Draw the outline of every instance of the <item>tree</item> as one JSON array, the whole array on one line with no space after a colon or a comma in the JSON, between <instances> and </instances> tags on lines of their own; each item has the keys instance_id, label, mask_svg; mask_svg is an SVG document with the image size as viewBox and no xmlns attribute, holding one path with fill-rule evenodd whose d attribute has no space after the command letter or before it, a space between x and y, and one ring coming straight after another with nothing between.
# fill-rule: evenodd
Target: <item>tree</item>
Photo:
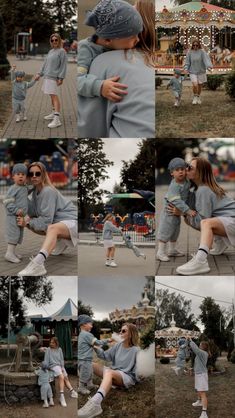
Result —
<instances>
[{"instance_id":1,"label":"tree","mask_svg":"<svg viewBox=\"0 0 235 418\"><path fill-rule=\"evenodd\" d=\"M138 144L139 150L134 160L126 161L123 162L123 166L121 170L121 181L120 185L126 189L126 191L131 191L135 189L155 191L155 178L154 174L155 168L155 155L156 139L147 139L142 141Z\"/></svg>"},{"instance_id":2,"label":"tree","mask_svg":"<svg viewBox=\"0 0 235 418\"><path fill-rule=\"evenodd\" d=\"M106 168L114 164L107 159L103 149L103 141L100 139L80 139L78 142L78 149L77 153L78 159L78 196L79 216L81 223L85 220L91 212L91 207L101 203L103 195L106 191L99 187L101 182L108 178Z\"/></svg>"},{"instance_id":3,"label":"tree","mask_svg":"<svg viewBox=\"0 0 235 418\"><path fill-rule=\"evenodd\" d=\"M8 60L7 59L6 41L5 36L5 27L1 14L0 15L0 79L5 79L6 75L7 75L10 68L10 65Z\"/></svg>"},{"instance_id":4,"label":"tree","mask_svg":"<svg viewBox=\"0 0 235 418\"><path fill-rule=\"evenodd\" d=\"M84 314L89 316L92 317L94 316L93 311L90 305L84 305L81 300L78 300L78 315Z\"/></svg>"},{"instance_id":5,"label":"tree","mask_svg":"<svg viewBox=\"0 0 235 418\"><path fill-rule=\"evenodd\" d=\"M5 336L7 331L9 298L9 280L11 280L11 316L10 320L11 324L11 328L16 330L23 326L25 322L26 307L24 303L25 298L27 301L33 300L36 305L39 306L46 304L52 300L52 285L51 281L44 277L36 277L31 280L15 277L0 277L0 323L1 335Z\"/></svg>"},{"instance_id":6,"label":"tree","mask_svg":"<svg viewBox=\"0 0 235 418\"><path fill-rule=\"evenodd\" d=\"M77 10L78 4L76 0L50 0L47 4L50 9L51 14L54 20L55 25L56 29L63 38L68 37L75 26L76 28Z\"/></svg>"},{"instance_id":7,"label":"tree","mask_svg":"<svg viewBox=\"0 0 235 418\"><path fill-rule=\"evenodd\" d=\"M191 312L191 300L186 300L182 295L174 293L170 293L169 289L157 289L155 294L156 304L156 329L160 330L160 329L164 328L169 327L172 320L172 314L174 314L174 319L176 323L176 326L186 329L191 330L198 330L194 316Z\"/></svg>"},{"instance_id":8,"label":"tree","mask_svg":"<svg viewBox=\"0 0 235 418\"><path fill-rule=\"evenodd\" d=\"M226 348L227 336L225 329L225 319L222 311L219 305L215 303L215 301L210 297L206 297L203 301L200 306L201 312L199 318L204 326L204 334L210 339L214 340L215 343L222 349Z\"/></svg>"}]
</instances>

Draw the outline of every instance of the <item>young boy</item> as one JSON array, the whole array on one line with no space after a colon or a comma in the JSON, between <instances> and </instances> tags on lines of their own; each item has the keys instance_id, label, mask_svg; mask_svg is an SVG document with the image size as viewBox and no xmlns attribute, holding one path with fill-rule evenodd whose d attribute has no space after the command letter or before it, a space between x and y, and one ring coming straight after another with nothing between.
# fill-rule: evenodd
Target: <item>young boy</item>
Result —
<instances>
[{"instance_id":1,"label":"young boy","mask_svg":"<svg viewBox=\"0 0 235 418\"><path fill-rule=\"evenodd\" d=\"M93 74L88 74L92 61L99 55L107 51L117 49L134 49L139 40L138 35L142 30L143 26L142 19L138 11L130 4L122 0L101 0L92 11L88 12L84 23L95 28L95 34L91 37L80 41L78 45L78 94L82 96L89 97L102 96L112 101L117 102L121 100L123 95L127 94L127 85L118 83L119 77L115 73L113 78L105 80L99 80Z\"/></svg>"},{"instance_id":2,"label":"young boy","mask_svg":"<svg viewBox=\"0 0 235 418\"><path fill-rule=\"evenodd\" d=\"M107 344L113 340L111 339L104 339L101 341L99 340L90 332L93 326L92 322L93 322L92 318L87 315L83 314L78 316L78 327L80 328L80 332L78 338L78 361L79 381L79 385L78 392L82 394L89 394L91 389L96 388L92 381L93 373L92 367L93 353L93 347L96 345L103 345Z\"/></svg>"},{"instance_id":3,"label":"young boy","mask_svg":"<svg viewBox=\"0 0 235 418\"><path fill-rule=\"evenodd\" d=\"M168 166L168 168L173 178L166 193L164 207L161 213L160 218L158 232L158 238L159 242L158 244L157 259L166 262L170 260L168 256L181 256L185 255L176 248L177 241L180 231L180 223L181 221L180 216L174 216L167 212L167 208L169 204L173 204L178 209L185 214L192 216L196 216L196 211L190 209L188 205L185 203L189 194L190 182L186 177L186 171L187 163L181 158L178 157L171 160ZM169 240L169 250L167 255L167 244Z\"/></svg>"},{"instance_id":4,"label":"young boy","mask_svg":"<svg viewBox=\"0 0 235 418\"><path fill-rule=\"evenodd\" d=\"M38 377L38 384L40 387L41 400L45 401L44 402L42 407L47 408L50 406L54 406L53 395L50 383L50 379L51 377L47 365L45 361L44 360L41 364L41 369L39 369L36 373ZM48 404L48 400L49 398L49 402Z\"/></svg>"},{"instance_id":5,"label":"young boy","mask_svg":"<svg viewBox=\"0 0 235 418\"><path fill-rule=\"evenodd\" d=\"M13 66L11 70L12 92L12 102L13 110L16 115L16 122L20 122L21 118L20 116L22 115L22 118L25 122L27 119L25 112L25 100L27 92L27 89L31 87L35 84L37 80L35 78L30 81L31 82L26 82L24 79L25 75L25 71L16 71L16 66Z\"/></svg>"},{"instance_id":6,"label":"young boy","mask_svg":"<svg viewBox=\"0 0 235 418\"><path fill-rule=\"evenodd\" d=\"M182 77L181 70L176 68L175 70L174 68L174 78L173 76L167 85L167 90L169 87L172 91L175 98L175 101L174 106L177 107L180 105L181 98L182 94L182 87L184 79L185 79L183 75Z\"/></svg>"},{"instance_id":7,"label":"young boy","mask_svg":"<svg viewBox=\"0 0 235 418\"><path fill-rule=\"evenodd\" d=\"M10 262L17 263L21 262L20 256L15 253L17 244L21 244L23 239L23 229L17 225L16 216L25 216L28 211L28 190L26 184L27 171L27 167L23 164L19 163L14 165L12 172L12 176L14 183L9 189L3 201L6 211L6 237L8 245L7 250L5 255L5 259Z\"/></svg>"},{"instance_id":8,"label":"young boy","mask_svg":"<svg viewBox=\"0 0 235 418\"><path fill-rule=\"evenodd\" d=\"M185 362L188 357L189 359L190 353L188 343L188 341L184 338L183 337L179 339L178 343L179 347L175 363L176 365L173 369L175 372L177 376L181 370L185 367Z\"/></svg>"}]
</instances>

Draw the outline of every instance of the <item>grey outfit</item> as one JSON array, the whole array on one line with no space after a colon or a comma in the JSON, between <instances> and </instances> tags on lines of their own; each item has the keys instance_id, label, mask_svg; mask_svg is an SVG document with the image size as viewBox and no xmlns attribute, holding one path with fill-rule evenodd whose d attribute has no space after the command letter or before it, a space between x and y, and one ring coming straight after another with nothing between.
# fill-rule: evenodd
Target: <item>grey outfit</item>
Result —
<instances>
[{"instance_id":1,"label":"grey outfit","mask_svg":"<svg viewBox=\"0 0 235 418\"><path fill-rule=\"evenodd\" d=\"M16 218L18 209L22 209L24 217L28 212L28 191L27 186L20 186L13 184L9 189L3 201L6 211L6 237L7 243L16 245L22 243L23 237L23 232L24 228L18 226Z\"/></svg>"},{"instance_id":2,"label":"grey outfit","mask_svg":"<svg viewBox=\"0 0 235 418\"><path fill-rule=\"evenodd\" d=\"M195 374L207 373L207 366L208 354L206 351L202 350L192 341L190 341L190 346L193 351L196 355L194 363L194 370Z\"/></svg>"},{"instance_id":3,"label":"grey outfit","mask_svg":"<svg viewBox=\"0 0 235 418\"><path fill-rule=\"evenodd\" d=\"M171 89L173 93L176 98L181 98L182 92L182 90L184 78L183 76L178 77L180 78L172 77L167 86Z\"/></svg>"},{"instance_id":4,"label":"grey outfit","mask_svg":"<svg viewBox=\"0 0 235 418\"><path fill-rule=\"evenodd\" d=\"M51 49L46 57L45 61L39 73L41 77L42 76L47 79L58 80L62 80L65 78L67 66L67 55L64 49L62 48L55 48Z\"/></svg>"},{"instance_id":5,"label":"grey outfit","mask_svg":"<svg viewBox=\"0 0 235 418\"><path fill-rule=\"evenodd\" d=\"M37 371L38 379L38 384L40 387L41 398L43 401L47 401L48 397L49 399L53 397L53 395L50 383L49 384L50 378L50 374L48 370L39 369L41 370L38 373Z\"/></svg>"},{"instance_id":6,"label":"grey outfit","mask_svg":"<svg viewBox=\"0 0 235 418\"><path fill-rule=\"evenodd\" d=\"M48 347L45 353L44 357L44 361L47 367L48 368L50 369L56 366L61 366L63 369L64 365L64 358L62 350L60 347L56 349L52 349L49 347Z\"/></svg>"},{"instance_id":7,"label":"grey outfit","mask_svg":"<svg viewBox=\"0 0 235 418\"><path fill-rule=\"evenodd\" d=\"M181 221L180 216L176 216L172 215L167 212L167 207L170 202L177 208L185 214L190 209L186 202L189 196L190 182L187 178L183 184L178 183L173 179L170 184L164 200L164 207L160 215L159 225L158 232L157 236L158 240L165 242L170 241L177 241L180 231L180 227Z\"/></svg>"},{"instance_id":8,"label":"grey outfit","mask_svg":"<svg viewBox=\"0 0 235 418\"><path fill-rule=\"evenodd\" d=\"M78 134L79 138L111 137L112 138L152 138L155 134L155 106L154 83L155 75L154 68L146 65L144 61L144 57L142 53L136 50L130 50L125 52L121 50L106 52L95 58L91 65L89 74L93 74L100 80L108 79L116 75L120 76L120 82L128 85L128 94L119 102L114 103L101 97L95 97L91 98L78 96Z\"/></svg>"},{"instance_id":9,"label":"grey outfit","mask_svg":"<svg viewBox=\"0 0 235 418\"><path fill-rule=\"evenodd\" d=\"M132 250L137 257L140 257L142 253L141 252L138 247L134 245L130 237L124 235L123 237L125 244L127 247L128 248Z\"/></svg>"},{"instance_id":10,"label":"grey outfit","mask_svg":"<svg viewBox=\"0 0 235 418\"><path fill-rule=\"evenodd\" d=\"M212 67L213 66L211 61L208 55L204 50L200 49L196 51L190 50L186 56L186 60L184 68L186 70L191 74L199 75L200 74L205 74L208 67Z\"/></svg>"},{"instance_id":11,"label":"grey outfit","mask_svg":"<svg viewBox=\"0 0 235 418\"><path fill-rule=\"evenodd\" d=\"M77 220L77 210L71 201L67 200L60 192L53 187L49 186L44 186L38 195L36 189L33 191L31 199L29 201L29 209L28 213L31 218L29 224L29 225L33 230L38 231L46 231L48 226L55 223L66 220Z\"/></svg>"},{"instance_id":12,"label":"grey outfit","mask_svg":"<svg viewBox=\"0 0 235 418\"><path fill-rule=\"evenodd\" d=\"M204 186L199 186L195 193L195 208L197 212L197 216L189 218L190 225L196 229L200 230L200 224L201 220L213 217L235 217L235 200L227 196L220 198L207 186L203 185Z\"/></svg>"},{"instance_id":13,"label":"grey outfit","mask_svg":"<svg viewBox=\"0 0 235 418\"><path fill-rule=\"evenodd\" d=\"M78 363L79 379L81 383L85 384L89 383L92 379L93 375L92 363L93 357L93 348L94 344L99 345L105 345L108 341L107 339L99 340L91 333L87 331L81 330L78 337Z\"/></svg>"},{"instance_id":14,"label":"grey outfit","mask_svg":"<svg viewBox=\"0 0 235 418\"><path fill-rule=\"evenodd\" d=\"M95 43L95 36L83 40L78 43L78 62L77 60L78 68L77 91L80 96L90 97L101 96L101 87L104 80L100 80L94 75L89 73L90 66L94 59L99 55L105 52L111 50Z\"/></svg>"},{"instance_id":15,"label":"grey outfit","mask_svg":"<svg viewBox=\"0 0 235 418\"><path fill-rule=\"evenodd\" d=\"M122 234L120 230L110 221L105 221L103 229L103 240L112 240L113 238L113 233L118 233L119 235Z\"/></svg>"},{"instance_id":16,"label":"grey outfit","mask_svg":"<svg viewBox=\"0 0 235 418\"><path fill-rule=\"evenodd\" d=\"M12 69L11 73L12 87L12 99L13 111L17 114L26 112L25 111L25 101L27 92L28 91L26 90L35 85L36 81L37 80L33 80L29 82L24 81L18 82L16 80L15 73Z\"/></svg>"},{"instance_id":17,"label":"grey outfit","mask_svg":"<svg viewBox=\"0 0 235 418\"><path fill-rule=\"evenodd\" d=\"M179 346L179 348L177 354L176 360L175 362L177 367L182 368L185 366L185 361L189 356L189 351L188 344L184 344L183 346Z\"/></svg>"},{"instance_id":18,"label":"grey outfit","mask_svg":"<svg viewBox=\"0 0 235 418\"><path fill-rule=\"evenodd\" d=\"M98 357L102 359L107 361L112 362L111 369L123 372L133 379L135 383L139 380L136 375L136 357L140 347L134 346L127 348L124 347L122 342L116 344L112 347L106 351L99 348L95 350L98 356Z\"/></svg>"}]
</instances>

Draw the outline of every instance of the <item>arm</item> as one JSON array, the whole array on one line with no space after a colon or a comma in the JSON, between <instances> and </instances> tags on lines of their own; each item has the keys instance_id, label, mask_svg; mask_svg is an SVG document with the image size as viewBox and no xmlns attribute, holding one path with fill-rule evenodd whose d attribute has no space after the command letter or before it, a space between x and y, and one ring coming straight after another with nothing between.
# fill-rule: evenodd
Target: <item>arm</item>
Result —
<instances>
[{"instance_id":1,"label":"arm","mask_svg":"<svg viewBox=\"0 0 235 418\"><path fill-rule=\"evenodd\" d=\"M15 197L17 193L17 190L13 189L9 189L5 198L4 197L3 203L8 213L8 214L12 215L16 215L18 214L17 212L21 209L15 205Z\"/></svg>"},{"instance_id":2,"label":"arm","mask_svg":"<svg viewBox=\"0 0 235 418\"><path fill-rule=\"evenodd\" d=\"M212 69L213 66L210 58L208 54L203 50L203 60L205 65L207 69Z\"/></svg>"},{"instance_id":3,"label":"arm","mask_svg":"<svg viewBox=\"0 0 235 418\"><path fill-rule=\"evenodd\" d=\"M11 82L14 82L16 78L15 75L15 68L16 70L15 66L13 66L10 71L11 75Z\"/></svg>"},{"instance_id":4,"label":"arm","mask_svg":"<svg viewBox=\"0 0 235 418\"><path fill-rule=\"evenodd\" d=\"M49 367L50 359L50 350L51 349L47 348L44 355L44 360L47 366L48 367Z\"/></svg>"},{"instance_id":5,"label":"arm","mask_svg":"<svg viewBox=\"0 0 235 418\"><path fill-rule=\"evenodd\" d=\"M26 87L27 89L30 88L36 84L37 80L38 79L32 79L30 82L26 82Z\"/></svg>"},{"instance_id":6,"label":"arm","mask_svg":"<svg viewBox=\"0 0 235 418\"><path fill-rule=\"evenodd\" d=\"M60 347L60 356L61 366L64 367L64 358L62 349Z\"/></svg>"},{"instance_id":7,"label":"arm","mask_svg":"<svg viewBox=\"0 0 235 418\"><path fill-rule=\"evenodd\" d=\"M44 193L41 204L40 205L40 211L39 216L29 220L29 226L33 229L37 231L46 231L49 224L52 224L53 222L54 217L56 208L56 202L57 198L56 194L56 190L52 189L53 188L48 188Z\"/></svg>"},{"instance_id":8,"label":"arm","mask_svg":"<svg viewBox=\"0 0 235 418\"><path fill-rule=\"evenodd\" d=\"M109 349L105 351L103 349L94 347L95 350L98 357L104 360L113 362L113 361L115 357L116 350L117 344L115 345Z\"/></svg>"},{"instance_id":9,"label":"arm","mask_svg":"<svg viewBox=\"0 0 235 418\"><path fill-rule=\"evenodd\" d=\"M67 54L64 49L61 49L60 58L60 66L57 78L60 80L63 80L65 78L67 67Z\"/></svg>"},{"instance_id":10,"label":"arm","mask_svg":"<svg viewBox=\"0 0 235 418\"><path fill-rule=\"evenodd\" d=\"M213 214L213 209L216 198L213 192L206 186L201 186L196 192L196 207L197 213L195 217L191 218L187 217L187 222L194 228L198 230L200 230L200 223L202 219L212 218Z\"/></svg>"},{"instance_id":11,"label":"arm","mask_svg":"<svg viewBox=\"0 0 235 418\"><path fill-rule=\"evenodd\" d=\"M184 67L185 71L186 71L188 72L191 65L191 60L190 53L187 53L186 58L185 64Z\"/></svg>"}]
</instances>

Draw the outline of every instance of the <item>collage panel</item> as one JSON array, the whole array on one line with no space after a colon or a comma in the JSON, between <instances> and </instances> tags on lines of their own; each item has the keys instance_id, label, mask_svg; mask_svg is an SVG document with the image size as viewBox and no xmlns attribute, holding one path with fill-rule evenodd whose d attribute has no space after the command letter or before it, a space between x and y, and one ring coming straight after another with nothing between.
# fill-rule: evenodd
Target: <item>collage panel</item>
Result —
<instances>
[{"instance_id":1,"label":"collage panel","mask_svg":"<svg viewBox=\"0 0 235 418\"><path fill-rule=\"evenodd\" d=\"M189 277L169 276L156 276L155 281L156 321L155 339L156 345L156 418L165 418L198 417L202 418L222 416L228 418L234 416L235 362L235 332L235 313L234 309L235 291L235 284L234 277L223 275L225 276L193 276Z\"/></svg>"},{"instance_id":2,"label":"collage panel","mask_svg":"<svg viewBox=\"0 0 235 418\"><path fill-rule=\"evenodd\" d=\"M125 138L146 137L153 138L155 134L155 47L156 43L155 26L155 0L129 0L125 1L95 0L79 0L78 29L78 81L77 85L78 97L78 138Z\"/></svg>"},{"instance_id":3,"label":"collage panel","mask_svg":"<svg viewBox=\"0 0 235 418\"><path fill-rule=\"evenodd\" d=\"M90 417L100 415L104 418L114 417L121 418L137 417L151 418L155 417L155 404L153 400L155 381L155 358L154 353L155 349L154 338L155 321L154 292L154 277L145 277L137 275L133 278L124 275L117 280L113 277L109 279L101 277L99 279L92 277L84 279L79 279L78 323L79 327L78 346L79 394L78 404L79 406L78 417Z\"/></svg>"},{"instance_id":4,"label":"collage panel","mask_svg":"<svg viewBox=\"0 0 235 418\"><path fill-rule=\"evenodd\" d=\"M78 191L79 203L79 243L78 247L79 261L79 278L96 277L121 277L127 274L130 278L140 274L154 275L155 221L155 208L154 177L155 155L155 140L147 139L128 138L112 140L104 139L79 139L78 146L79 185Z\"/></svg>"},{"instance_id":5,"label":"collage panel","mask_svg":"<svg viewBox=\"0 0 235 418\"><path fill-rule=\"evenodd\" d=\"M0 276L1 311L0 364L0 390L1 418L16 416L18 418L37 418L54 417L58 414L63 418L77 416L77 301L74 297L77 293L77 276L64 276L62 282L61 277L57 276L26 278L21 278L14 276Z\"/></svg>"},{"instance_id":6,"label":"collage panel","mask_svg":"<svg viewBox=\"0 0 235 418\"><path fill-rule=\"evenodd\" d=\"M73 140L24 140L0 139L0 153L1 199L0 205L1 217L1 255L0 260L1 274L16 276L41 276L54 274L65 276L69 273L77 276L77 252L76 248L77 240L77 166L76 151L77 143Z\"/></svg>"},{"instance_id":7,"label":"collage panel","mask_svg":"<svg viewBox=\"0 0 235 418\"><path fill-rule=\"evenodd\" d=\"M234 1L213 1L167 0L156 0L156 25L157 29L156 64L157 75L156 79L157 93L157 137L162 138L176 138L234 137L235 124L233 114L234 87L235 73L235 38Z\"/></svg>"},{"instance_id":8,"label":"collage panel","mask_svg":"<svg viewBox=\"0 0 235 418\"><path fill-rule=\"evenodd\" d=\"M188 138L179 140L171 139L167 141L160 139L156 140L157 158L156 192L157 234L156 263L156 276L185 275L199 275L203 274L215 276L235 276L234 263L234 225L235 203L235 186L234 182L235 166L235 138L224 138L192 139Z\"/></svg>"}]
</instances>

